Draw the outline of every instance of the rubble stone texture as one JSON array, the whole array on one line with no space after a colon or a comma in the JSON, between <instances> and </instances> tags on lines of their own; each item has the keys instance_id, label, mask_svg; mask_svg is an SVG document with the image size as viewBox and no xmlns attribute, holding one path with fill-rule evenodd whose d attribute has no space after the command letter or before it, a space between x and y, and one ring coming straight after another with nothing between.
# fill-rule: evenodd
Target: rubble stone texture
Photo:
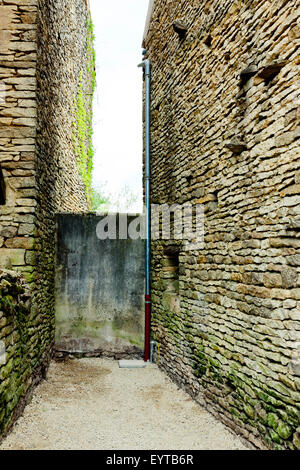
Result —
<instances>
[{"instance_id":1,"label":"rubble stone texture","mask_svg":"<svg viewBox=\"0 0 300 470\"><path fill-rule=\"evenodd\" d=\"M0 180L0 189L4 187L5 201L0 207L0 267L20 272L26 280L31 294L30 312L26 311L23 319L18 320L22 330L22 321L26 322L26 337L18 335L17 323L12 322L8 333L6 333L8 319L5 311L0 305L0 337L14 338L16 354L5 367L0 368L1 379L0 392L0 432L9 427L19 397L25 395L35 377L39 372L41 364L48 358L54 341L54 266L55 244L55 213L62 211L78 212L88 210L84 186L78 170L72 139L72 124L74 120L74 104L76 100L81 71L87 87L89 79L86 75L88 9L85 0L46 0L0 0ZM16 362L26 364L26 370L16 379L14 374L8 373L8 368L15 369ZM25 362L21 348L29 359ZM14 311L19 315L17 304Z\"/></svg>"},{"instance_id":2,"label":"rubble stone texture","mask_svg":"<svg viewBox=\"0 0 300 470\"><path fill-rule=\"evenodd\" d=\"M0 339L1 343L0 366L0 431L4 433L20 414L30 395L33 388L45 374L50 357L49 352L45 353L37 366L36 359L40 351L34 351L33 348L36 341L35 334L31 326L31 292L29 286L25 282L20 273L14 271L0 270Z\"/></svg>"},{"instance_id":3,"label":"rubble stone texture","mask_svg":"<svg viewBox=\"0 0 300 470\"><path fill-rule=\"evenodd\" d=\"M168 254L168 241L153 241L152 274L153 302L153 333L160 346L162 368L179 384L226 423L258 447L281 449L300 449L300 236L300 124L300 4L299 0L253 1L214 0L201 2L197 0L156 0L149 29L144 41L146 56L152 63L151 147L152 155L152 203L205 204L205 241L203 249L196 251L181 250L179 254L178 290L174 282L177 266ZM180 36L173 26L175 20L187 26L186 34Z\"/></svg>"}]
</instances>

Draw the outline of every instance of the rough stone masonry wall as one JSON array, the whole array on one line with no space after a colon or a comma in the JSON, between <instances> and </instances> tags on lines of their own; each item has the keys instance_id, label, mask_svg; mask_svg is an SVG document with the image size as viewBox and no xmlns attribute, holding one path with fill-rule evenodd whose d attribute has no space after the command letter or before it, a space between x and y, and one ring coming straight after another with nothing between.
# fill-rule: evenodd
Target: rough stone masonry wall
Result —
<instances>
[{"instance_id":1,"label":"rough stone masonry wall","mask_svg":"<svg viewBox=\"0 0 300 470\"><path fill-rule=\"evenodd\" d=\"M161 346L161 366L200 402L205 404L227 424L259 447L264 446L281 449L300 449L300 285L300 131L299 122L300 88L299 80L300 0L254 1L213 0L203 2L189 0L174 1L156 0L149 31L144 44L152 64L152 203L181 203L205 204L205 241L203 250L179 252L179 289L176 293L176 259L166 248L169 242L153 241L153 334ZM181 39L172 27L173 21L180 20L187 25L187 35Z\"/></svg>"},{"instance_id":2,"label":"rough stone masonry wall","mask_svg":"<svg viewBox=\"0 0 300 470\"><path fill-rule=\"evenodd\" d=\"M4 180L5 201L0 207L0 268L20 271L27 281L31 292L31 305L28 320L28 334L23 338L16 337L16 348L26 348L28 373L32 377L39 374L41 364L48 359L54 340L54 269L55 247L55 214L61 211L83 211L88 209L83 182L78 170L72 137L74 118L74 108L79 88L79 77L82 69L85 87L89 88L89 79L86 75L88 12L85 0L38 1L34 0L0 0L0 165ZM15 397L26 392L27 382L22 385L22 391L12 375L11 387L15 387ZM8 426L9 420L5 419L1 424L2 430ZM6 419L11 412L13 406L6 408Z\"/></svg>"},{"instance_id":3,"label":"rough stone masonry wall","mask_svg":"<svg viewBox=\"0 0 300 470\"><path fill-rule=\"evenodd\" d=\"M45 373L45 371L49 357L44 357L43 361L34 375L31 374L31 351L28 345L31 334L30 331L31 325L30 321L31 293L28 284L26 284L20 273L13 271L0 270L0 380L0 434L5 432L22 411L25 404L34 386Z\"/></svg>"}]
</instances>

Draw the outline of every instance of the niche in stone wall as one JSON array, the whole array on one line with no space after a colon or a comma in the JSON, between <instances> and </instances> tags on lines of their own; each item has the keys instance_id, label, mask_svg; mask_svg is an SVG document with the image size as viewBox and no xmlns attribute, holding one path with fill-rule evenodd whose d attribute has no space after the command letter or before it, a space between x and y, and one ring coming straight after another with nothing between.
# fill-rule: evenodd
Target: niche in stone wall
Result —
<instances>
[{"instance_id":1,"label":"niche in stone wall","mask_svg":"<svg viewBox=\"0 0 300 470\"><path fill-rule=\"evenodd\" d=\"M258 74L258 76L264 80L265 84L265 85L269 85L273 80L280 72L282 68L286 65L287 61L278 59L267 64L263 67L261 69Z\"/></svg>"},{"instance_id":2,"label":"niche in stone wall","mask_svg":"<svg viewBox=\"0 0 300 470\"><path fill-rule=\"evenodd\" d=\"M164 250L162 262L162 266L161 279L164 287L164 291L162 297L162 304L164 309L168 312L175 314L179 314L180 310L179 282L179 246L167 246Z\"/></svg>"},{"instance_id":3,"label":"niche in stone wall","mask_svg":"<svg viewBox=\"0 0 300 470\"><path fill-rule=\"evenodd\" d=\"M5 183L1 167L0 168L0 205L5 205L6 201L6 194Z\"/></svg>"},{"instance_id":4,"label":"niche in stone wall","mask_svg":"<svg viewBox=\"0 0 300 470\"><path fill-rule=\"evenodd\" d=\"M204 43L207 48L211 48L212 44L212 42L213 38L212 38L211 34L208 34L204 39Z\"/></svg>"},{"instance_id":5,"label":"niche in stone wall","mask_svg":"<svg viewBox=\"0 0 300 470\"><path fill-rule=\"evenodd\" d=\"M163 258L163 268L162 266L163 275L165 290L169 292L173 292L175 294L179 294L179 250L176 246L174 247L169 247L165 248Z\"/></svg>"}]
</instances>

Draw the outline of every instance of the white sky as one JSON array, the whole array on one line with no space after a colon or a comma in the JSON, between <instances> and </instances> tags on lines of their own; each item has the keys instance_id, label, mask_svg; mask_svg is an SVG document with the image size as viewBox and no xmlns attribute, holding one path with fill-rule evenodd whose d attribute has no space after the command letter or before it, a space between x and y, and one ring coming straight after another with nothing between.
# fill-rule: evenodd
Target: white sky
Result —
<instances>
[{"instance_id":1,"label":"white sky","mask_svg":"<svg viewBox=\"0 0 300 470\"><path fill-rule=\"evenodd\" d=\"M94 188L107 182L107 191L117 194L127 184L133 191L142 193L142 70L136 66L142 61L141 46L148 5L148 0L90 0L90 3L96 38L95 42L97 71L97 84L94 114L94 141L95 153L93 182Z\"/></svg>"}]
</instances>

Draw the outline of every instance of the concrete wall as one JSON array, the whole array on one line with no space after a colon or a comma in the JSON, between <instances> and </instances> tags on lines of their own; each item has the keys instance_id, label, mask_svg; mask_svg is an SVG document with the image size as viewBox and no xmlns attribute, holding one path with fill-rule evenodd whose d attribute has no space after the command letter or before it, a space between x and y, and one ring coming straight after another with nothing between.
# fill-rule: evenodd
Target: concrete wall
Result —
<instances>
[{"instance_id":1,"label":"concrete wall","mask_svg":"<svg viewBox=\"0 0 300 470\"><path fill-rule=\"evenodd\" d=\"M140 240L98 240L96 233L96 226L103 217L92 214L80 215L60 214L58 219L57 264L56 287L56 350L77 351L90 354L120 357L128 354L139 353L143 346L144 290L144 242ZM128 223L133 219L129 216Z\"/></svg>"},{"instance_id":2,"label":"concrete wall","mask_svg":"<svg viewBox=\"0 0 300 470\"><path fill-rule=\"evenodd\" d=\"M148 57L152 63L152 203L202 204L205 210L204 245L202 250L181 250L179 254L179 291L169 289L166 277L169 259L166 255L167 242L160 240L153 242L153 332L161 347L161 363L163 368L201 403L206 405L226 423L258 446L266 445L277 449L300 448L300 238L300 186L299 71L300 1L228 0L193 1L179 0L155 0L155 6L145 42ZM180 19L186 24L187 34L180 38L173 27L173 22Z\"/></svg>"}]
</instances>

